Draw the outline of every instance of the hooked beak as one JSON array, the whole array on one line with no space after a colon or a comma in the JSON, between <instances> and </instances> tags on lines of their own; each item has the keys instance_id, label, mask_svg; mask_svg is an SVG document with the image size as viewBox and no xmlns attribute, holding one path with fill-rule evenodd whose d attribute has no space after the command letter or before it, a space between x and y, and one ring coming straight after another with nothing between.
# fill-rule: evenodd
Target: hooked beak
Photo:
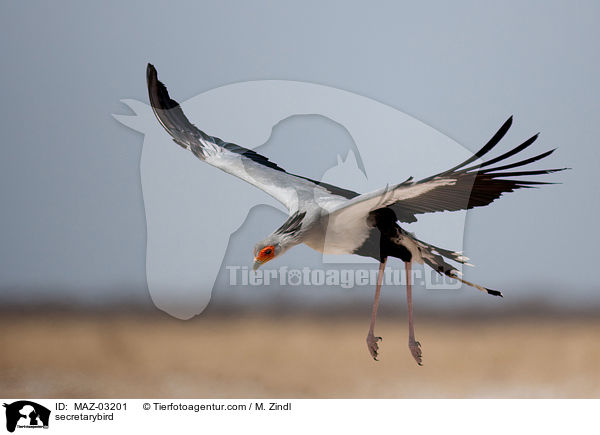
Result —
<instances>
[{"instance_id":1,"label":"hooked beak","mask_svg":"<svg viewBox=\"0 0 600 435\"><path fill-rule=\"evenodd\" d=\"M255 272L263 263L264 262L256 258L254 258L253 269Z\"/></svg>"}]
</instances>

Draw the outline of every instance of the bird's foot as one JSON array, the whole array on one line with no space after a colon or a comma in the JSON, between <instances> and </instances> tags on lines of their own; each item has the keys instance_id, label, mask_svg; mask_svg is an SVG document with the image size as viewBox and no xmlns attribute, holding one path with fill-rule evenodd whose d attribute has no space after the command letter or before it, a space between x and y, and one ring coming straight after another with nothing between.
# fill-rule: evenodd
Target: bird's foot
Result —
<instances>
[{"instance_id":1,"label":"bird's foot","mask_svg":"<svg viewBox=\"0 0 600 435\"><path fill-rule=\"evenodd\" d=\"M409 339L409 348L413 357L419 366L422 366L422 352L420 342L416 341L413 339Z\"/></svg>"},{"instance_id":2,"label":"bird's foot","mask_svg":"<svg viewBox=\"0 0 600 435\"><path fill-rule=\"evenodd\" d=\"M382 341L382 337L375 337L373 333L370 332L367 336L366 340L369 352L373 358L373 359L377 361L378 352L379 348L378 341Z\"/></svg>"}]
</instances>

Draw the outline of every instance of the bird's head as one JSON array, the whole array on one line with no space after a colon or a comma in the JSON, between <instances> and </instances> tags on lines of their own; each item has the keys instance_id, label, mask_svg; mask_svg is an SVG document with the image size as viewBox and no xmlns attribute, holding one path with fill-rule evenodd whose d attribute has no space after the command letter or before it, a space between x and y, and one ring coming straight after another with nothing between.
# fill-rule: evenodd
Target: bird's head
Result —
<instances>
[{"instance_id":1,"label":"bird's head","mask_svg":"<svg viewBox=\"0 0 600 435\"><path fill-rule=\"evenodd\" d=\"M263 264L269 261L274 258L275 258L276 254L276 245L265 245L260 243L255 246L254 253L254 258L253 269L256 270Z\"/></svg>"},{"instance_id":2,"label":"bird's head","mask_svg":"<svg viewBox=\"0 0 600 435\"><path fill-rule=\"evenodd\" d=\"M273 234L255 245L254 250L254 260L253 269L256 270L262 265L271 260L281 255L295 244L294 242L277 234Z\"/></svg>"}]
</instances>

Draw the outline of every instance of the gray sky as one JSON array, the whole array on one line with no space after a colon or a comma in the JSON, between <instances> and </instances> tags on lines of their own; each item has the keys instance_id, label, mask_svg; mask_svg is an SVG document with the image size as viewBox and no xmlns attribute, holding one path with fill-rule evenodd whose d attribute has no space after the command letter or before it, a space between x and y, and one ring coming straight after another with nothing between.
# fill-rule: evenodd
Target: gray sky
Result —
<instances>
[{"instance_id":1,"label":"gray sky","mask_svg":"<svg viewBox=\"0 0 600 435\"><path fill-rule=\"evenodd\" d=\"M512 145L541 130L537 151L560 147L547 163L553 167L570 166L574 170L551 177L564 184L510 194L491 206L468 213L464 249L477 265L467 277L518 293L535 292L550 298L600 301L599 291L594 275L599 234L596 223L600 202L596 168L600 158L596 130L600 120L598 25L600 6L597 2L474 2L391 3L378 8L356 7L343 3L304 2L294 6L262 2L229 4L184 2L168 5L163 2L84 4L73 2L36 3L4 2L0 6L2 65L2 143L4 156L0 161L0 256L0 292L26 299L36 296L56 300L102 301L110 297L148 301L145 272L145 220L140 181L139 162L143 137L112 119L111 113L131 113L119 100L129 98L146 101L145 66L150 60L182 101L214 87L241 81L265 79L301 80L340 88L375 99L418 118L474 152L512 114L516 118L509 137ZM283 167L294 166L275 153ZM348 140L340 131L330 136ZM275 136L268 149L278 144Z\"/></svg>"}]
</instances>

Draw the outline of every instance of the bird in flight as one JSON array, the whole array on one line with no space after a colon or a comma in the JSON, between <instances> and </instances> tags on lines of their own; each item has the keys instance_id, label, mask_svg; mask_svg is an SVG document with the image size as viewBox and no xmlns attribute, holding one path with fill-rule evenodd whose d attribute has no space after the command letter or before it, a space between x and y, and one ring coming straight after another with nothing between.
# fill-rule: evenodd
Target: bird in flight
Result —
<instances>
[{"instance_id":1,"label":"bird in flight","mask_svg":"<svg viewBox=\"0 0 600 435\"><path fill-rule=\"evenodd\" d=\"M289 210L289 217L283 224L254 247L254 270L299 244L303 243L319 252L327 254L353 254L376 259L380 262L369 329L366 340L370 355L377 361L380 339L374 332L384 271L388 257L400 258L405 264L409 335L408 344L411 353L418 364L422 366L422 352L420 343L416 340L414 330L411 282L411 263L426 264L438 273L462 282L488 294L501 297L503 293L463 280L458 269L447 261L467 264L468 258L461 253L441 248L420 240L398 224L416 222L418 214L463 210L488 205L506 192L553 183L525 180L520 178L553 173L567 168L522 171L522 167L549 156L554 150L511 163L504 163L507 159L522 152L536 141L537 134L516 147L482 163L473 163L493 150L512 125L512 117L507 120L490 140L475 154L463 162L445 171L417 181L411 177L401 183L363 194L288 172L267 158L254 151L209 135L199 129L188 120L177 102L171 99L164 84L158 80L157 72L153 65L147 64L147 81L150 103L159 122L172 137L175 143L190 151L201 160L243 180L259 188L283 204Z\"/></svg>"}]
</instances>

